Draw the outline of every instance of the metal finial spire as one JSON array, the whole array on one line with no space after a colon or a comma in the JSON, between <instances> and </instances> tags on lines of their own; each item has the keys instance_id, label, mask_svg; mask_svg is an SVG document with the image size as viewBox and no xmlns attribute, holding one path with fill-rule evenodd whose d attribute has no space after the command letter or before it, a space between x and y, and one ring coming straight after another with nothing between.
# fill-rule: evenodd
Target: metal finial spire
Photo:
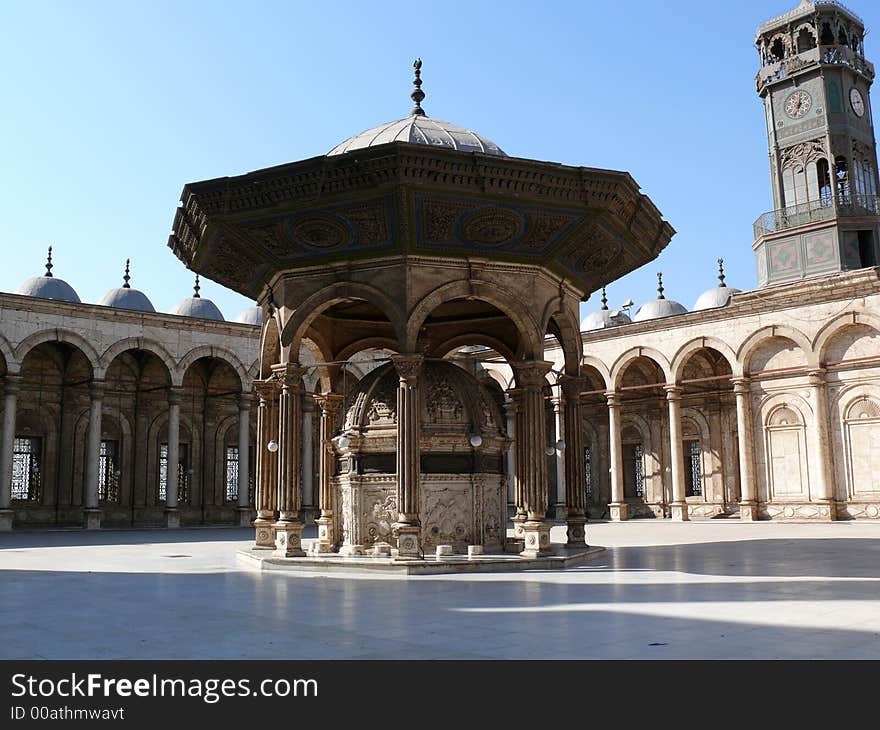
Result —
<instances>
[{"instance_id":1,"label":"metal finial spire","mask_svg":"<svg viewBox=\"0 0 880 730\"><path fill-rule=\"evenodd\" d=\"M200 298L200 294L199 275L196 273L195 278L194 291L193 298Z\"/></svg>"},{"instance_id":2,"label":"metal finial spire","mask_svg":"<svg viewBox=\"0 0 880 730\"><path fill-rule=\"evenodd\" d=\"M425 94L421 89L422 81L420 77L422 62L418 57L413 64L415 75L413 82L414 89L410 96L414 103L414 106L411 112L412 115L421 116L427 116L420 104L425 99Z\"/></svg>"},{"instance_id":3,"label":"metal finial spire","mask_svg":"<svg viewBox=\"0 0 880 730\"><path fill-rule=\"evenodd\" d=\"M662 282L662 272L657 272L658 284L658 299L665 299L664 292L664 288Z\"/></svg>"},{"instance_id":4,"label":"metal finial spire","mask_svg":"<svg viewBox=\"0 0 880 730\"><path fill-rule=\"evenodd\" d=\"M602 304L601 310L608 310L607 302L606 289L603 285L602 290L602 296L601 300Z\"/></svg>"},{"instance_id":5,"label":"metal finial spire","mask_svg":"<svg viewBox=\"0 0 880 730\"><path fill-rule=\"evenodd\" d=\"M717 261L719 269L718 270L719 287L726 287L725 281L725 277L723 265L724 261L723 258L718 258Z\"/></svg>"},{"instance_id":6,"label":"metal finial spire","mask_svg":"<svg viewBox=\"0 0 880 730\"><path fill-rule=\"evenodd\" d=\"M126 259L125 271L123 279L124 281L123 288L127 289L131 288L129 282L131 277L130 276L130 259Z\"/></svg>"},{"instance_id":7,"label":"metal finial spire","mask_svg":"<svg viewBox=\"0 0 880 730\"><path fill-rule=\"evenodd\" d=\"M45 265L46 266L46 270L45 277L52 277L51 269L53 268L52 259L52 248L51 244L48 248L48 252L47 261Z\"/></svg>"}]
</instances>

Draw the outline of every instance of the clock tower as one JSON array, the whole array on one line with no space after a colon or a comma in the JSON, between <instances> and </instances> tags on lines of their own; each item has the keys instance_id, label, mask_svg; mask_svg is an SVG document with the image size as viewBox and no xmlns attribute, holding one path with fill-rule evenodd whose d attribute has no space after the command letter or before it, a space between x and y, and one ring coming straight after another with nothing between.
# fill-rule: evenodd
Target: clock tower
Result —
<instances>
[{"instance_id":1,"label":"clock tower","mask_svg":"<svg viewBox=\"0 0 880 730\"><path fill-rule=\"evenodd\" d=\"M878 167L869 94L875 67L864 58L864 25L860 18L838 2L804 1L797 8L767 22L758 29L755 41L762 65L756 79L757 91L764 103L768 140L773 210L759 217L754 226L759 287L830 272L876 266L880 260L880 199L878 195Z\"/></svg>"}]
</instances>

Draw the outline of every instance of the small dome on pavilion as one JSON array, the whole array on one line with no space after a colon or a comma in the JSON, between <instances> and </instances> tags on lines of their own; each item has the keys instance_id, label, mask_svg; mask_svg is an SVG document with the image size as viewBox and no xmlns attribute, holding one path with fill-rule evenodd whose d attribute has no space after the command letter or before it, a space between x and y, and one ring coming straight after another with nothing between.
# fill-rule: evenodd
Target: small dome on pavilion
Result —
<instances>
[{"instance_id":1,"label":"small dome on pavilion","mask_svg":"<svg viewBox=\"0 0 880 730\"><path fill-rule=\"evenodd\" d=\"M184 299L179 302L171 309L170 313L176 315L221 321L225 321L225 319L217 306L210 300L202 298L200 295L199 275L197 274L195 278L194 291L193 296Z\"/></svg>"},{"instance_id":2,"label":"small dome on pavilion","mask_svg":"<svg viewBox=\"0 0 880 730\"><path fill-rule=\"evenodd\" d=\"M581 322L581 331L589 331L618 326L630 323L631 320L627 313L619 310L608 310L605 286L602 289L602 308L587 315Z\"/></svg>"},{"instance_id":3,"label":"small dome on pavilion","mask_svg":"<svg viewBox=\"0 0 880 730\"><path fill-rule=\"evenodd\" d=\"M80 303L81 301L74 289L65 281L54 276L51 272L53 267L52 260L52 248L50 245L48 252L45 275L29 278L19 286L15 293L21 295L67 302Z\"/></svg>"},{"instance_id":4,"label":"small dome on pavilion","mask_svg":"<svg viewBox=\"0 0 880 730\"><path fill-rule=\"evenodd\" d=\"M263 315L262 308L258 306L252 306L244 310L236 317L235 322L258 326L262 324Z\"/></svg>"},{"instance_id":5,"label":"small dome on pavilion","mask_svg":"<svg viewBox=\"0 0 880 730\"><path fill-rule=\"evenodd\" d=\"M420 105L425 96L420 87L422 83L420 76L421 60L417 59L414 64L415 73L414 90L411 95L415 105L408 117L381 125L362 132L340 143L328 152L328 157L396 141L438 147L467 152L478 152L490 155L507 156L494 142L472 131L444 121L428 117Z\"/></svg>"},{"instance_id":6,"label":"small dome on pavilion","mask_svg":"<svg viewBox=\"0 0 880 730\"><path fill-rule=\"evenodd\" d=\"M154 313L155 309L146 295L139 290L130 287L130 259L126 259L126 263L123 286L109 290L99 300L98 305Z\"/></svg>"},{"instance_id":7,"label":"small dome on pavilion","mask_svg":"<svg viewBox=\"0 0 880 730\"><path fill-rule=\"evenodd\" d=\"M666 299L663 293L664 289L662 282L662 273L658 273L658 297L642 305L633 317L633 321L637 322L650 320L687 313L688 310L681 304L673 300Z\"/></svg>"},{"instance_id":8,"label":"small dome on pavilion","mask_svg":"<svg viewBox=\"0 0 880 730\"><path fill-rule=\"evenodd\" d=\"M725 283L725 277L723 269L723 259L718 258L719 270L719 285L703 292L697 300L692 311L697 311L726 306L732 295L742 291L736 288L728 287Z\"/></svg>"}]
</instances>

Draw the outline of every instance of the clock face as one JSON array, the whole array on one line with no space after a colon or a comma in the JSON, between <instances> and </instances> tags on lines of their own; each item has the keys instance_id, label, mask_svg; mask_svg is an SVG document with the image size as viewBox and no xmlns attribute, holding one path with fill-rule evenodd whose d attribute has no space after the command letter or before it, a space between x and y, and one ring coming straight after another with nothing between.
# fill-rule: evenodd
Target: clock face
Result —
<instances>
[{"instance_id":1,"label":"clock face","mask_svg":"<svg viewBox=\"0 0 880 730\"><path fill-rule=\"evenodd\" d=\"M861 94L857 88L853 87L850 92L850 101L853 111L858 117L862 117L865 112L865 106L863 98Z\"/></svg>"},{"instance_id":2,"label":"clock face","mask_svg":"<svg viewBox=\"0 0 880 730\"><path fill-rule=\"evenodd\" d=\"M812 104L812 99L807 91L799 89L792 93L785 99L784 106L784 110L787 116L793 119L797 119L802 117L807 114Z\"/></svg>"}]
</instances>

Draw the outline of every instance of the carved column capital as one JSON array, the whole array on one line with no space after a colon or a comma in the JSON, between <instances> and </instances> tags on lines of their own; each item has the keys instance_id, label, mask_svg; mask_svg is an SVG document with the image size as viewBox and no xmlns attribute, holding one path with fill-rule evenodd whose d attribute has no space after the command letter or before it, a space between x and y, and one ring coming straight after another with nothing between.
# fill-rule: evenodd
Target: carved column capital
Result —
<instances>
[{"instance_id":1,"label":"carved column capital","mask_svg":"<svg viewBox=\"0 0 880 730\"><path fill-rule=\"evenodd\" d=\"M301 366L297 363L284 363L271 366L272 373L274 378L279 381L282 387L297 388L301 386L303 377L308 369Z\"/></svg>"},{"instance_id":2,"label":"carved column capital","mask_svg":"<svg viewBox=\"0 0 880 730\"><path fill-rule=\"evenodd\" d=\"M584 376L573 376L564 374L559 377L559 382L561 387L561 391L564 398L569 401L579 400L581 392L586 388L587 380Z\"/></svg>"},{"instance_id":3,"label":"carved column capital","mask_svg":"<svg viewBox=\"0 0 880 730\"><path fill-rule=\"evenodd\" d=\"M616 391L610 390L605 392L605 396L607 404L610 409L616 409L620 407L621 403L621 394Z\"/></svg>"},{"instance_id":4,"label":"carved column capital","mask_svg":"<svg viewBox=\"0 0 880 730\"><path fill-rule=\"evenodd\" d=\"M826 378L827 370L823 368L808 370L808 381L811 386L818 387L823 387L826 383Z\"/></svg>"},{"instance_id":5,"label":"carved column capital","mask_svg":"<svg viewBox=\"0 0 880 730\"><path fill-rule=\"evenodd\" d=\"M239 395L238 403L239 407L239 411L248 411L252 408L253 402L253 392L244 392Z\"/></svg>"},{"instance_id":6,"label":"carved column capital","mask_svg":"<svg viewBox=\"0 0 880 730\"><path fill-rule=\"evenodd\" d=\"M333 393L323 393L313 395L314 403L321 409L322 413L329 416L335 414L338 409L342 404L344 400L344 395Z\"/></svg>"},{"instance_id":7,"label":"carved column capital","mask_svg":"<svg viewBox=\"0 0 880 730\"><path fill-rule=\"evenodd\" d=\"M400 355L393 355L391 359L402 383L404 382L410 385L414 385L417 381L423 369L425 359L424 355L416 354L404 354Z\"/></svg>"},{"instance_id":8,"label":"carved column capital","mask_svg":"<svg viewBox=\"0 0 880 730\"><path fill-rule=\"evenodd\" d=\"M745 395L749 393L751 381L749 377L740 377L738 378L733 378L732 382L735 395Z\"/></svg>"},{"instance_id":9,"label":"carved column capital","mask_svg":"<svg viewBox=\"0 0 880 730\"><path fill-rule=\"evenodd\" d=\"M663 387L666 394L667 401L680 401L682 398L684 388L676 384L668 384Z\"/></svg>"},{"instance_id":10,"label":"carved column capital","mask_svg":"<svg viewBox=\"0 0 880 730\"><path fill-rule=\"evenodd\" d=\"M178 386L168 387L166 399L169 406L180 405L183 397L183 388Z\"/></svg>"},{"instance_id":11,"label":"carved column capital","mask_svg":"<svg viewBox=\"0 0 880 730\"><path fill-rule=\"evenodd\" d=\"M518 387L533 387L544 386L546 374L552 369L554 363L549 361L534 360L532 361L522 361L511 363L511 366L515 374L515 381Z\"/></svg>"},{"instance_id":12,"label":"carved column capital","mask_svg":"<svg viewBox=\"0 0 880 730\"><path fill-rule=\"evenodd\" d=\"M258 380L254 382L255 389L261 401L269 401L273 400L277 397L279 388L278 381L269 379L265 380Z\"/></svg>"},{"instance_id":13,"label":"carved column capital","mask_svg":"<svg viewBox=\"0 0 880 730\"><path fill-rule=\"evenodd\" d=\"M20 392L23 382L23 376L16 374L6 374L3 380L4 395L16 395Z\"/></svg>"}]
</instances>

